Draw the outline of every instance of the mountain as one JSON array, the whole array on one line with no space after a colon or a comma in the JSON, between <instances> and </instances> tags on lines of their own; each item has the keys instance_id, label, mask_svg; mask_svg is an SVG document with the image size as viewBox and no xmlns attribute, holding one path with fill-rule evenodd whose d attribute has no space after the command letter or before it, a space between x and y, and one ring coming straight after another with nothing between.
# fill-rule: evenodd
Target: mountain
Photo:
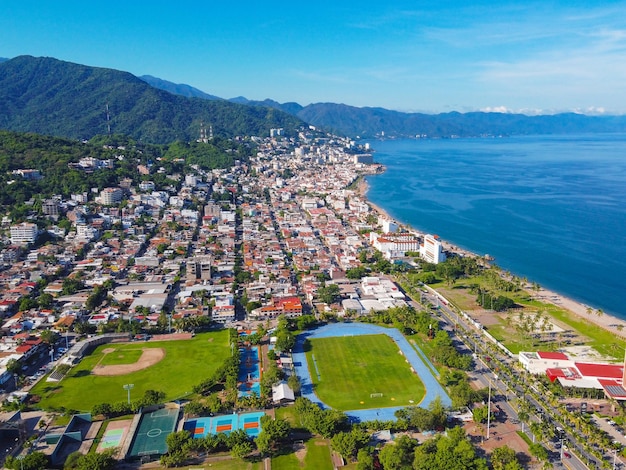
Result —
<instances>
[{"instance_id":1,"label":"mountain","mask_svg":"<svg viewBox=\"0 0 626 470\"><path fill-rule=\"evenodd\" d=\"M472 137L490 135L570 134L612 132L626 132L626 116L590 116L573 113L566 113L551 115L528 116L521 114L476 112L466 113L453 112L439 114L407 113L376 107L356 107L343 104L329 103L317 103L304 106L294 102L280 103L270 99L256 101L240 96L227 100L233 103L251 106L270 107L294 115L306 122L339 134L371 138L383 135L390 137L405 137L426 136L436 138L457 137ZM154 86L159 87L156 81Z\"/></svg>"},{"instance_id":2,"label":"mountain","mask_svg":"<svg viewBox=\"0 0 626 470\"><path fill-rule=\"evenodd\" d=\"M358 108L342 104L326 103L318 103L306 106L296 114L301 119L314 125L341 132L351 136L372 137L379 136L383 131L385 136L410 137L420 135L431 137L472 137L488 135L572 134L607 132L626 132L626 116L590 116L572 113L549 115L529 116L521 114L490 113L482 112L461 113L455 112L438 114L406 113L379 108Z\"/></svg>"},{"instance_id":3,"label":"mountain","mask_svg":"<svg viewBox=\"0 0 626 470\"><path fill-rule=\"evenodd\" d=\"M4 62L10 59L7 58L4 58L0 57L0 63Z\"/></svg>"},{"instance_id":4,"label":"mountain","mask_svg":"<svg viewBox=\"0 0 626 470\"><path fill-rule=\"evenodd\" d=\"M263 101L259 101L249 100L242 96L238 97L229 99L230 102L241 104L245 104L250 106L254 106L269 107L283 111L293 115L297 116L299 112L303 110L303 106L299 104L294 102L280 103L270 99L267 99Z\"/></svg>"},{"instance_id":5,"label":"mountain","mask_svg":"<svg viewBox=\"0 0 626 470\"><path fill-rule=\"evenodd\" d=\"M288 135L304 124L296 117L272 108L242 105L226 101L184 97L155 88L132 74L110 69L92 67L66 62L51 58L20 56L0 63L0 129L28 132L81 139L107 133L109 124L112 133L123 134L148 143L166 143L178 140L190 141L198 138L201 125L211 126L215 135L229 136L242 135L268 135L271 128L282 127Z\"/></svg>"},{"instance_id":6,"label":"mountain","mask_svg":"<svg viewBox=\"0 0 626 470\"><path fill-rule=\"evenodd\" d=\"M153 87L178 95L188 97L202 98L209 100L222 100L219 97L205 93L202 91L189 85L183 84L177 84L149 75L144 75L139 77L141 79Z\"/></svg>"}]
</instances>

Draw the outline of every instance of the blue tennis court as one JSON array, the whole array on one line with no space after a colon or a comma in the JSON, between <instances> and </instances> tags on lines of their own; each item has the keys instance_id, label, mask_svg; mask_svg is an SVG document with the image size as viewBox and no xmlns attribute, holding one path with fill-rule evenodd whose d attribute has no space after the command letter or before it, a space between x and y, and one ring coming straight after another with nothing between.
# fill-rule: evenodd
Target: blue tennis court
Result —
<instances>
[{"instance_id":1,"label":"blue tennis court","mask_svg":"<svg viewBox=\"0 0 626 470\"><path fill-rule=\"evenodd\" d=\"M229 433L235 430L241 429L245 431L248 436L255 437L261 432L261 424L260 419L266 413L260 412L226 415L211 417L204 417L196 418L185 421L183 429L189 431L194 438L202 438L209 434Z\"/></svg>"}]
</instances>

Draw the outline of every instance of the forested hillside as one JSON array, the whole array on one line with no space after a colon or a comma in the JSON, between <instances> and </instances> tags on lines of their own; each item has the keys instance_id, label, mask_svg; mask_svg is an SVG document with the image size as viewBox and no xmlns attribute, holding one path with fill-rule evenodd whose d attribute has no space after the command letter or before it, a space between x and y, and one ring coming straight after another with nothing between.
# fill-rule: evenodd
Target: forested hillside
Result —
<instances>
[{"instance_id":1,"label":"forested hillside","mask_svg":"<svg viewBox=\"0 0 626 470\"><path fill-rule=\"evenodd\" d=\"M166 143L178 140L193 141L199 137L201 125L212 126L214 135L228 137L239 135L268 135L271 128L282 127L288 136L303 124L298 118L275 109L241 105L222 100L211 100L184 97L154 88L130 73L69 63L50 58L19 57L0 63L0 129L28 132L81 139L89 139L98 134L108 134L109 125L112 133L127 135L137 140L153 143Z\"/></svg>"},{"instance_id":2,"label":"forested hillside","mask_svg":"<svg viewBox=\"0 0 626 470\"><path fill-rule=\"evenodd\" d=\"M117 186L122 179L129 178L136 184L143 180L151 180L162 186L177 184L175 180L168 180L168 175L176 174L184 175L188 166L194 164L205 170L231 167L235 160L247 161L254 147L250 142L238 142L217 137L209 143L194 143L176 142L166 145L156 145L140 143L123 136L99 137L89 142L32 134L0 131L0 208L12 210L14 218L18 219L25 203L32 200L39 201L56 193L66 198L75 193L89 192L91 188L102 189L106 187ZM74 164L87 157L103 160L112 160L111 168L102 168L92 171L77 169ZM41 179L29 179L13 172L21 169L39 170ZM137 165L143 165L149 169L151 174L141 175L137 170Z\"/></svg>"}]
</instances>

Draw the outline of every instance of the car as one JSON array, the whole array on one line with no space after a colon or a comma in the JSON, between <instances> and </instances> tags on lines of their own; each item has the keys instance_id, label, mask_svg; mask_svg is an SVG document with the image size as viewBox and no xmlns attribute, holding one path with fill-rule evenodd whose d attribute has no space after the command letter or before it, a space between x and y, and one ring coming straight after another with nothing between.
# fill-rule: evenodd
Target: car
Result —
<instances>
[{"instance_id":1,"label":"car","mask_svg":"<svg viewBox=\"0 0 626 470\"><path fill-rule=\"evenodd\" d=\"M568 452L563 452L563 455L564 457L569 459L570 457L571 459L571 454Z\"/></svg>"}]
</instances>

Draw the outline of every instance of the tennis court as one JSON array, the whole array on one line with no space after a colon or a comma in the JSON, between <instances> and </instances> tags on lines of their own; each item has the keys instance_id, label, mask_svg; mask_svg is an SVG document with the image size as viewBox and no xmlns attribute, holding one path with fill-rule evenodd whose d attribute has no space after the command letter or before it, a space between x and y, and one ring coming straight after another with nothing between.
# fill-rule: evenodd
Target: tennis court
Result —
<instances>
[{"instance_id":1,"label":"tennis court","mask_svg":"<svg viewBox=\"0 0 626 470\"><path fill-rule=\"evenodd\" d=\"M126 428L119 429L107 429L107 430L102 437L99 444L100 449L104 450L117 447L120 447Z\"/></svg>"},{"instance_id":2,"label":"tennis court","mask_svg":"<svg viewBox=\"0 0 626 470\"><path fill-rule=\"evenodd\" d=\"M235 414L212 417L204 417L188 420L184 423L183 428L191 433L194 438L202 438L209 434L229 433L235 430L241 429L245 431L248 436L255 437L261 432L261 427L260 418L264 415L263 411L262 412L248 413L239 415Z\"/></svg>"},{"instance_id":3,"label":"tennis court","mask_svg":"<svg viewBox=\"0 0 626 470\"><path fill-rule=\"evenodd\" d=\"M179 412L178 408L164 408L143 414L134 437L131 449L128 455L131 458L144 456L165 454L167 451L166 436L175 431L178 420L178 416Z\"/></svg>"}]
</instances>

